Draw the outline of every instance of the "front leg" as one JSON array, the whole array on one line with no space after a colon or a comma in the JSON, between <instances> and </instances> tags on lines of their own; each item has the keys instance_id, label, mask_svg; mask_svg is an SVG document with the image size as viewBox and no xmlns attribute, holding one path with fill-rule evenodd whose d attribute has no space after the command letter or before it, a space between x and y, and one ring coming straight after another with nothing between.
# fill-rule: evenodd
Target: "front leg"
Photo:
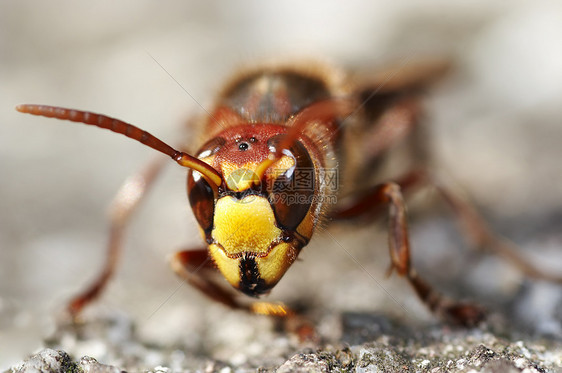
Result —
<instances>
[{"instance_id":1,"label":"front leg","mask_svg":"<svg viewBox=\"0 0 562 373\"><path fill-rule=\"evenodd\" d=\"M208 297L228 307L235 309L247 309L247 307L235 299L233 292L228 290L217 282L214 276L216 272L214 264L208 254L207 249L197 249L195 250L184 250L176 253L171 257L170 265L173 271L180 277Z\"/></svg>"},{"instance_id":2,"label":"front leg","mask_svg":"<svg viewBox=\"0 0 562 373\"><path fill-rule=\"evenodd\" d=\"M218 274L214 264L208 254L207 249L198 249L194 250L186 250L175 253L172 257L170 263L172 269L176 274L205 295L211 299L233 309L239 309L247 311L251 313L272 316L280 319L284 324L286 330L297 335L301 341L308 341L317 339L316 333L311 323L304 317L282 303L272 302L257 301L250 303L241 302L238 298L236 293L232 289L226 288L216 276Z\"/></svg>"},{"instance_id":3,"label":"front leg","mask_svg":"<svg viewBox=\"0 0 562 373\"><path fill-rule=\"evenodd\" d=\"M71 317L76 321L84 308L100 296L115 273L123 248L122 243L126 229L131 218L155 181L166 163L165 160L160 157L151 161L139 172L126 180L114 199L110 207L110 226L109 239L107 245L106 260L102 270L88 287L73 297L68 304L67 309Z\"/></svg>"}]
</instances>

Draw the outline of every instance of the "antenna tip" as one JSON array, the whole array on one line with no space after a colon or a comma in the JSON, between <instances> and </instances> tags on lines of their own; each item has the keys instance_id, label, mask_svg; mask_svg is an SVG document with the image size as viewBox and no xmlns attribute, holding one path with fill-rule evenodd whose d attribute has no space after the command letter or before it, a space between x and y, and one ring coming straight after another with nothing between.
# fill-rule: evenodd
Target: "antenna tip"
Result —
<instances>
[{"instance_id":1,"label":"antenna tip","mask_svg":"<svg viewBox=\"0 0 562 373\"><path fill-rule=\"evenodd\" d=\"M18 105L14 108L18 111L24 113L26 112L26 106L28 105L21 104L19 105Z\"/></svg>"}]
</instances>

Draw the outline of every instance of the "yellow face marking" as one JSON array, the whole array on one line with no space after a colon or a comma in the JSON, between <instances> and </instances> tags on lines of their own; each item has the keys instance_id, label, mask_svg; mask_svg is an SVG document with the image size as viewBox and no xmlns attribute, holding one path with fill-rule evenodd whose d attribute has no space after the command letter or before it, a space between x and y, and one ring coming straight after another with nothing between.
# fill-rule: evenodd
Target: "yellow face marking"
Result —
<instances>
[{"instance_id":1,"label":"yellow face marking","mask_svg":"<svg viewBox=\"0 0 562 373\"><path fill-rule=\"evenodd\" d=\"M298 253L298 249L287 243L282 243L272 248L268 255L261 257L256 257L255 259L260 277L269 287L273 286L280 280L287 270L297 257ZM224 250L214 243L209 246L210 254L218 268L225 278L233 287L238 288L241 280L240 267L240 263L241 257L233 258L227 256Z\"/></svg>"},{"instance_id":2,"label":"yellow face marking","mask_svg":"<svg viewBox=\"0 0 562 373\"><path fill-rule=\"evenodd\" d=\"M215 205L214 218L214 227L211 233L212 238L217 243L209 245L210 254L221 273L232 286L239 288L241 280L241 258L246 255L254 258L259 276L269 288L277 283L297 257L300 247L295 247L292 243L282 242L280 238L283 232L277 227L274 213L266 197L251 195L240 200L229 196L218 199ZM222 162L221 169L229 189L235 191L243 191L260 182L254 172L260 163L249 162L241 166L227 162ZM284 155L267 170L268 177L275 179L295 165L295 158Z\"/></svg>"},{"instance_id":3,"label":"yellow face marking","mask_svg":"<svg viewBox=\"0 0 562 373\"><path fill-rule=\"evenodd\" d=\"M222 162L220 165L221 171L225 179L229 188L234 191L241 191L247 189L251 184L251 182L255 176L254 171L257 166L257 162L250 162L246 163L241 166L238 164L230 162Z\"/></svg>"},{"instance_id":4,"label":"yellow face marking","mask_svg":"<svg viewBox=\"0 0 562 373\"><path fill-rule=\"evenodd\" d=\"M288 243L281 243L272 249L268 256L264 257L257 257L256 261L260 276L265 282L267 284L273 285L277 283L290 266L296 259L298 254L298 250Z\"/></svg>"},{"instance_id":5,"label":"yellow face marking","mask_svg":"<svg viewBox=\"0 0 562 373\"><path fill-rule=\"evenodd\" d=\"M212 232L212 236L216 243L209 245L209 251L219 270L231 285L238 288L241 280L240 269L240 260L245 253L254 257L260 277L269 287L277 283L297 257L299 250L289 243L279 241L282 231L275 224L275 218L270 205L266 198L258 196L248 196L240 200L227 196L218 200L215 207L214 228ZM278 245L272 246L273 242L280 242Z\"/></svg>"},{"instance_id":6,"label":"yellow face marking","mask_svg":"<svg viewBox=\"0 0 562 373\"><path fill-rule=\"evenodd\" d=\"M212 232L213 239L221 245L228 256L234 256L246 252L254 253L258 255L266 255L272 242L280 236L282 232L275 224L276 220L270 205L267 199L263 197L250 195L240 200L227 196L219 199L216 203L214 217L214 228Z\"/></svg>"},{"instance_id":7,"label":"yellow face marking","mask_svg":"<svg viewBox=\"0 0 562 373\"><path fill-rule=\"evenodd\" d=\"M210 254L213 259L219 270L228 282L233 286L237 288L241 280L240 276L239 259L233 259L228 257L224 251L224 250L215 244L209 245L209 250Z\"/></svg>"},{"instance_id":8,"label":"yellow face marking","mask_svg":"<svg viewBox=\"0 0 562 373\"><path fill-rule=\"evenodd\" d=\"M226 183L229 189L235 191L241 191L245 190L249 188L253 185L257 185L260 181L258 176L252 171L244 168L240 168L230 173L226 180Z\"/></svg>"},{"instance_id":9,"label":"yellow face marking","mask_svg":"<svg viewBox=\"0 0 562 373\"><path fill-rule=\"evenodd\" d=\"M260 182L258 175L255 173L260 163L254 162L250 162L246 163L240 167L238 164L227 162L222 162L220 167L229 189L235 191L243 191ZM267 174L274 178L279 176L287 170L295 165L295 160L291 157L284 155L267 170ZM204 158L203 160L207 162Z\"/></svg>"}]
</instances>

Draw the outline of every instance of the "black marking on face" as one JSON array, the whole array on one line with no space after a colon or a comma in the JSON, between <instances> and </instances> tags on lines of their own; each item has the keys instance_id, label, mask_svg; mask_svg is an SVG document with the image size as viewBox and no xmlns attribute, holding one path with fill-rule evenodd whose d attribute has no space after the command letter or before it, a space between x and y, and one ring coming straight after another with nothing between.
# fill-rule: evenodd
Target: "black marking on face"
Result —
<instances>
[{"instance_id":1,"label":"black marking on face","mask_svg":"<svg viewBox=\"0 0 562 373\"><path fill-rule=\"evenodd\" d=\"M245 294L253 297L257 297L266 293L269 291L270 287L266 285L265 281L261 278L257 264L253 256L243 256L240 260L240 277L239 290Z\"/></svg>"}]
</instances>

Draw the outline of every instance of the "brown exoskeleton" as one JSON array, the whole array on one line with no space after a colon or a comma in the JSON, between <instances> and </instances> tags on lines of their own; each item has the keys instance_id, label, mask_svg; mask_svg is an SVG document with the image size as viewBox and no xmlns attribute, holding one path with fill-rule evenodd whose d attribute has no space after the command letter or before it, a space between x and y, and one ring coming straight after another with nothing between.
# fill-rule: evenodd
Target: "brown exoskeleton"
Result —
<instances>
[{"instance_id":1,"label":"brown exoskeleton","mask_svg":"<svg viewBox=\"0 0 562 373\"><path fill-rule=\"evenodd\" d=\"M201 121L206 140L194 156L177 150L137 127L103 115L63 108L22 104L16 108L22 112L93 125L123 134L169 156L179 164L190 169L187 180L188 198L207 247L177 252L170 263L175 272L209 297L230 307L279 316L292 314L287 307L257 301L248 306L211 274L218 269L232 287L254 298L268 293L278 282L308 243L319 223L387 211L391 268L409 282L420 299L436 314L457 323L471 325L479 321L484 314L478 306L457 302L440 294L419 276L411 264L411 250L403 192L431 184L452 208L466 232L476 244L488 246L507 259L528 275L562 283L562 278L543 273L522 259L505 240L495 237L468 204L434 182L420 160L390 181L377 179L377 171L398 143L404 143L415 134L421 115L420 96L447 68L443 63L427 63L388 71L375 76L367 83L360 83L338 70L323 64L273 65L249 70L230 81L221 93L211 114ZM76 315L102 292L115 270L127 221L162 166L162 162L152 163L124 186L114 204L107 260L103 271L92 285L69 303L71 315ZM334 176L342 182L335 186L331 183Z\"/></svg>"}]
</instances>

